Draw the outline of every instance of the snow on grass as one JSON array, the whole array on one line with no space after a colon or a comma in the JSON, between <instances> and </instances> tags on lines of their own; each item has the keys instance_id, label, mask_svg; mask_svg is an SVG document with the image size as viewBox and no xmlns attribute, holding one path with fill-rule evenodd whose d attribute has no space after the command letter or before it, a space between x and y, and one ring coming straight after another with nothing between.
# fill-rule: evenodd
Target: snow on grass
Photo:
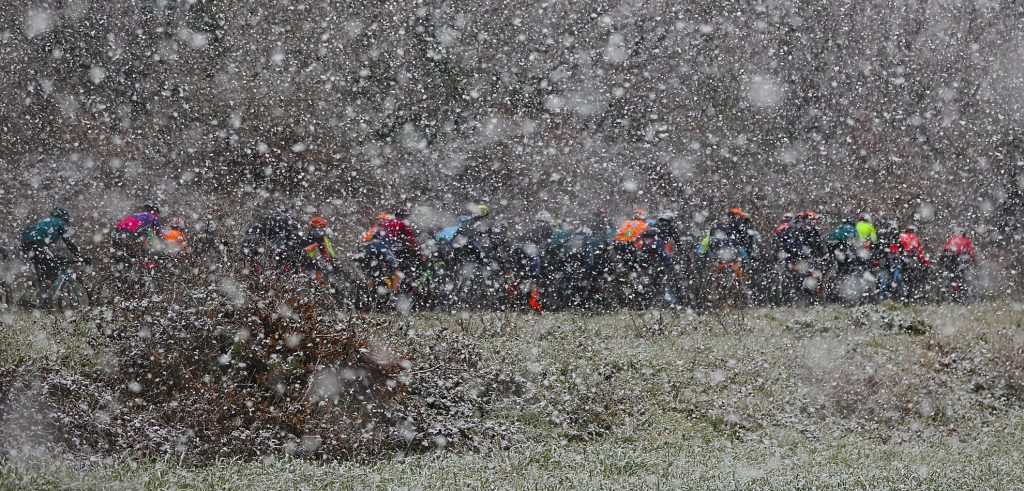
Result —
<instances>
[{"instance_id":1,"label":"snow on grass","mask_svg":"<svg viewBox=\"0 0 1024 491\"><path fill-rule=\"evenodd\" d=\"M882 305L856 308L766 309L731 314L621 313L597 317L562 315L476 314L459 316L421 315L395 324L395 334L422 350L460 338L481 350L484 365L508 372L510 383L504 396L491 398L490 418L517 432L473 451L457 446L409 456L387 455L370 462L317 462L274 455L255 461L221 460L206 466L181 465L173 459L98 458L93 461L54 456L8 457L0 471L0 488L47 487L101 488L114 483L130 488L209 487L234 489L300 487L383 488L705 488L709 489L932 488L1010 488L1024 485L1024 472L1019 464L1024 418L1024 337L1021 305L993 303L964 307ZM2 361L47 356L28 334L6 331L2 338ZM35 321L37 328L45 330L59 352L75 340Z\"/></svg>"}]
</instances>

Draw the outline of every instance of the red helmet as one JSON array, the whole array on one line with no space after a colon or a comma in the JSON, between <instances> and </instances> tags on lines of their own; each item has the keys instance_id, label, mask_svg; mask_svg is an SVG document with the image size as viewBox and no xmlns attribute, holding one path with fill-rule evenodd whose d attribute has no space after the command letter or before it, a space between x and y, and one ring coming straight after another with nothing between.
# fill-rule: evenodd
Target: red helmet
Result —
<instances>
[{"instance_id":1,"label":"red helmet","mask_svg":"<svg viewBox=\"0 0 1024 491\"><path fill-rule=\"evenodd\" d=\"M322 230L328 228L328 221L325 217L321 216L316 216L311 219L310 225L314 228Z\"/></svg>"}]
</instances>

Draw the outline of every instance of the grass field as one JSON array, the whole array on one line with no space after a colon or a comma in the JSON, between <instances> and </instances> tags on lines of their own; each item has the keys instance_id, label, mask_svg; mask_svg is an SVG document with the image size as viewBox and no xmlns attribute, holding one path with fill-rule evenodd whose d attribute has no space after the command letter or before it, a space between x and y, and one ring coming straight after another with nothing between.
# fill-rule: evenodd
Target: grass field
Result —
<instances>
[{"instance_id":1,"label":"grass field","mask_svg":"<svg viewBox=\"0 0 1024 491\"><path fill-rule=\"evenodd\" d=\"M565 315L519 315L415 316L398 323L390 334L412 347L458 339L477 346L487 367L507 372L521 381L514 397L494 398L481 420L507 432L475 443L441 442L435 449L356 462L321 462L274 455L248 462L226 459L202 465L179 464L179 458L145 459L129 456L71 457L46 449L19 449L4 456L0 488L341 488L441 488L852 489L1018 489L1024 486L1024 439L1024 312L1021 305L1003 302L967 306L904 307L886 304L859 308L759 309L740 314L628 313L588 317ZM48 318L3 318L0 363L46 362L71 372L102 362L105 353L81 349L81 337L89 335Z\"/></svg>"}]
</instances>

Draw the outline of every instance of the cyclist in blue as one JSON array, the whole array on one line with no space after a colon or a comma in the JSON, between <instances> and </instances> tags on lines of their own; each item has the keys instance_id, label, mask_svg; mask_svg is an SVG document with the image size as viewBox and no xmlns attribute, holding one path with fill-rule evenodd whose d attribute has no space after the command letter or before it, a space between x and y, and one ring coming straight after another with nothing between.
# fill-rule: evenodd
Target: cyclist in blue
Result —
<instances>
[{"instance_id":1,"label":"cyclist in blue","mask_svg":"<svg viewBox=\"0 0 1024 491\"><path fill-rule=\"evenodd\" d=\"M71 233L70 226L71 219L69 210L59 207L53 209L49 216L24 229L20 239L22 252L32 265L35 273L40 283L40 306L44 308L50 308L52 301L50 287L70 262L66 257L55 250L58 241L63 242L70 253L77 262L85 260L76 244L70 238Z\"/></svg>"}]
</instances>

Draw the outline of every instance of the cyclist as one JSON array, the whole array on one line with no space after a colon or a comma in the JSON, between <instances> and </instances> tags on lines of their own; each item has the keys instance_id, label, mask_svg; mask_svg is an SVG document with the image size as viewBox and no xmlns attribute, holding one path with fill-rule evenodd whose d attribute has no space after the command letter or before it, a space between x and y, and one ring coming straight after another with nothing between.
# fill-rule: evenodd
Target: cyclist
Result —
<instances>
[{"instance_id":1,"label":"cyclist","mask_svg":"<svg viewBox=\"0 0 1024 491\"><path fill-rule=\"evenodd\" d=\"M400 205L395 207L392 213L385 219L381 214L379 223L369 236L370 240L368 246L376 255L388 258L388 262L392 270L390 282L390 289L394 294L399 291L403 277L415 278L420 264L426 260L421 251L416 239L416 232L407 220L412 213L407 206Z\"/></svg>"},{"instance_id":2,"label":"cyclist","mask_svg":"<svg viewBox=\"0 0 1024 491\"><path fill-rule=\"evenodd\" d=\"M471 215L462 215L458 217L456 223L439 231L435 236L438 241L452 243L460 233L467 233L466 229L487 218L490 214L490 208L485 204L475 204L470 207Z\"/></svg>"},{"instance_id":3,"label":"cyclist","mask_svg":"<svg viewBox=\"0 0 1024 491\"><path fill-rule=\"evenodd\" d=\"M168 221L168 225L161 235L163 248L162 252L170 255L174 255L186 252L188 248L188 243L187 236L185 232L185 222L183 218L179 217L171 217Z\"/></svg>"},{"instance_id":4,"label":"cyclist","mask_svg":"<svg viewBox=\"0 0 1024 491\"><path fill-rule=\"evenodd\" d=\"M741 263L748 259L755 243L755 234L751 233L749 217L738 207L728 209L727 214L722 217L713 225L700 245L701 252L708 253L711 258L723 263ZM738 270L736 275L740 276Z\"/></svg>"},{"instance_id":5,"label":"cyclist","mask_svg":"<svg viewBox=\"0 0 1024 491\"><path fill-rule=\"evenodd\" d=\"M333 269L336 255L328 230L328 220L322 216L315 216L311 219L305 240L306 245L303 249L307 259L307 263L314 270L317 282L323 284L322 272L330 273Z\"/></svg>"},{"instance_id":6,"label":"cyclist","mask_svg":"<svg viewBox=\"0 0 1024 491\"><path fill-rule=\"evenodd\" d=\"M782 233L787 230L792 226L795 215L792 213L786 212L783 216L782 220L774 229L771 235L774 237L778 236Z\"/></svg>"},{"instance_id":7,"label":"cyclist","mask_svg":"<svg viewBox=\"0 0 1024 491\"><path fill-rule=\"evenodd\" d=\"M808 252L812 258L819 259L827 255L827 249L820 226L820 217L818 213L812 210L807 210L797 216L798 233Z\"/></svg>"},{"instance_id":8,"label":"cyclist","mask_svg":"<svg viewBox=\"0 0 1024 491\"><path fill-rule=\"evenodd\" d=\"M488 271L500 261L505 244L503 227L493 220L489 219L491 209L485 204L474 204L469 207L471 214L458 217L455 224L443 229L435 235L437 249L436 256L444 261L447 267L455 269L485 267Z\"/></svg>"},{"instance_id":9,"label":"cyclist","mask_svg":"<svg viewBox=\"0 0 1024 491\"><path fill-rule=\"evenodd\" d=\"M646 213L643 209L636 209L629 219L622 223L613 238L614 259L626 270L636 270L643 266L639 252L643 245L642 238L651 225Z\"/></svg>"},{"instance_id":10,"label":"cyclist","mask_svg":"<svg viewBox=\"0 0 1024 491\"><path fill-rule=\"evenodd\" d=\"M900 240L901 232L896 222L892 220L885 220L880 223L877 229L878 242L872 246L872 258L877 267L878 298L883 300L892 297L905 298L906 294L905 267L906 260Z\"/></svg>"},{"instance_id":11,"label":"cyclist","mask_svg":"<svg viewBox=\"0 0 1024 491\"><path fill-rule=\"evenodd\" d=\"M856 229L861 241L865 242L865 246L869 248L874 244L878 242L878 234L872 222L871 214L862 213L857 216Z\"/></svg>"},{"instance_id":12,"label":"cyclist","mask_svg":"<svg viewBox=\"0 0 1024 491\"><path fill-rule=\"evenodd\" d=\"M376 261L383 261L388 267L390 271L398 270L398 262L385 239L385 232L380 226L393 218L389 213L379 213L376 217L376 222L365 231L362 237L364 244L365 257L369 260Z\"/></svg>"},{"instance_id":13,"label":"cyclist","mask_svg":"<svg viewBox=\"0 0 1024 491\"><path fill-rule=\"evenodd\" d=\"M541 211L537 215L532 224L519 236L516 251L518 257L519 269L525 281L523 290L529 294L527 304L536 311L543 311L540 295L542 284L546 278L545 254L554 235L555 224L558 223L548 211Z\"/></svg>"},{"instance_id":14,"label":"cyclist","mask_svg":"<svg viewBox=\"0 0 1024 491\"><path fill-rule=\"evenodd\" d=\"M67 209L59 207L53 209L49 216L24 229L20 239L22 252L31 263L39 283L39 305L43 308L52 308L52 288L55 282L68 265L70 261L64 256L53 250L58 240L62 242L76 261L85 261L77 245L70 239L71 231L70 227L71 219L70 213Z\"/></svg>"},{"instance_id":15,"label":"cyclist","mask_svg":"<svg viewBox=\"0 0 1024 491\"><path fill-rule=\"evenodd\" d=\"M968 299L968 293L967 272L975 264L977 257L975 247L967 235L966 229L957 227L953 232L944 245L940 261L946 282L943 286L943 293L945 298L963 302Z\"/></svg>"},{"instance_id":16,"label":"cyclist","mask_svg":"<svg viewBox=\"0 0 1024 491\"><path fill-rule=\"evenodd\" d=\"M975 248L972 242L968 237L964 228L956 228L946 242L943 249L943 255L947 255L958 258L965 258L965 262L974 263L977 257Z\"/></svg>"},{"instance_id":17,"label":"cyclist","mask_svg":"<svg viewBox=\"0 0 1024 491\"><path fill-rule=\"evenodd\" d=\"M922 287L925 283L928 275L929 259L917 234L918 228L914 225L908 225L905 229L904 233L899 236L900 250L903 256L903 263L907 266L904 272L905 282L903 294L905 299L912 300L920 296Z\"/></svg>"},{"instance_id":18,"label":"cyclist","mask_svg":"<svg viewBox=\"0 0 1024 491\"><path fill-rule=\"evenodd\" d=\"M303 237L298 224L292 217L291 208L285 204L278 207L275 211L264 216L247 230L246 236L243 240L243 251L252 256L256 256L261 252L267 252L278 266L285 271L292 271L298 266L301 259L301 252Z\"/></svg>"},{"instance_id":19,"label":"cyclist","mask_svg":"<svg viewBox=\"0 0 1024 491\"><path fill-rule=\"evenodd\" d=\"M927 267L929 264L929 260L920 239L917 235L918 228L914 225L908 225L905 229L904 233L899 236L900 247L904 254L912 257L916 259L920 266Z\"/></svg>"},{"instance_id":20,"label":"cyclist","mask_svg":"<svg viewBox=\"0 0 1024 491\"><path fill-rule=\"evenodd\" d=\"M415 269L422 258L421 252L416 239L416 232L408 222L411 212L407 206L397 206L390 218L382 222L379 227L383 238L391 249L401 268L407 271Z\"/></svg>"},{"instance_id":21,"label":"cyclist","mask_svg":"<svg viewBox=\"0 0 1024 491\"><path fill-rule=\"evenodd\" d=\"M159 218L160 210L159 206L152 201L144 205L141 211L128 216L118 221L112 234L112 244L115 254L123 265L131 259L146 255L160 249L161 239L161 226Z\"/></svg>"},{"instance_id":22,"label":"cyclist","mask_svg":"<svg viewBox=\"0 0 1024 491\"><path fill-rule=\"evenodd\" d=\"M380 225L392 218L390 214L386 213L379 213L376 217L376 222L365 231L362 237L363 242L371 242L376 238L380 238L378 232L380 229Z\"/></svg>"},{"instance_id":23,"label":"cyclist","mask_svg":"<svg viewBox=\"0 0 1024 491\"><path fill-rule=\"evenodd\" d=\"M681 249L683 242L676 223L676 213L670 210L663 210L659 215L656 222L656 226L659 231L659 236L665 241L666 247L666 251L669 255L673 255L676 251Z\"/></svg>"},{"instance_id":24,"label":"cyclist","mask_svg":"<svg viewBox=\"0 0 1024 491\"><path fill-rule=\"evenodd\" d=\"M635 210L630 219L625 221L620 227L615 235L614 239L618 245L627 245L636 242L640 238L650 225L646 213L642 208Z\"/></svg>"},{"instance_id":25,"label":"cyclist","mask_svg":"<svg viewBox=\"0 0 1024 491\"><path fill-rule=\"evenodd\" d=\"M870 257L870 251L864 249L864 243L861 239L856 227L856 217L844 219L836 230L830 233L827 238L829 250L837 267L837 275L844 276L853 273L863 266Z\"/></svg>"}]
</instances>

